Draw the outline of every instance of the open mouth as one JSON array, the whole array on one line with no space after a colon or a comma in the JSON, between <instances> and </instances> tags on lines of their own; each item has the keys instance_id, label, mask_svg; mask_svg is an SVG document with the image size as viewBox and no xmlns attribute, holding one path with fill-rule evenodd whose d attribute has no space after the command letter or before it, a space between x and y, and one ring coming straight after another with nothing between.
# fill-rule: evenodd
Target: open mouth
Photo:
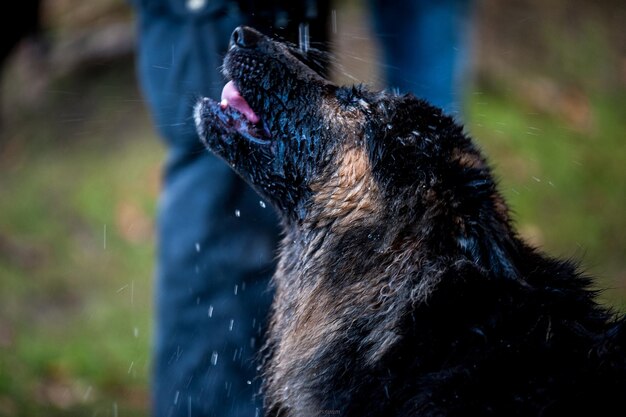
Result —
<instances>
[{"instance_id":1,"label":"open mouth","mask_svg":"<svg viewBox=\"0 0 626 417\"><path fill-rule=\"evenodd\" d=\"M255 113L239 91L234 81L231 80L224 86L219 103L209 98L203 98L201 108L197 109L201 112L195 117L206 118L206 113L210 113L213 119L212 123L220 123L225 130L236 132L249 141L259 144L265 145L271 143L271 135L266 123Z\"/></svg>"}]
</instances>

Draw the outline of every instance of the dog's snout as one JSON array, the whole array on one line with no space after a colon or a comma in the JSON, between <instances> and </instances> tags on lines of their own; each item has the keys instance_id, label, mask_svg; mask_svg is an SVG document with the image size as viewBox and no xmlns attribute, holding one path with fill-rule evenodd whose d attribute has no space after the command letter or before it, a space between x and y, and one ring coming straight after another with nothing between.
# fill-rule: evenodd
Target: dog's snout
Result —
<instances>
[{"instance_id":1,"label":"dog's snout","mask_svg":"<svg viewBox=\"0 0 626 417\"><path fill-rule=\"evenodd\" d=\"M231 36L231 45L235 45L239 47L246 48L254 48L259 41L262 35L254 29L244 26L238 26L233 32Z\"/></svg>"}]
</instances>

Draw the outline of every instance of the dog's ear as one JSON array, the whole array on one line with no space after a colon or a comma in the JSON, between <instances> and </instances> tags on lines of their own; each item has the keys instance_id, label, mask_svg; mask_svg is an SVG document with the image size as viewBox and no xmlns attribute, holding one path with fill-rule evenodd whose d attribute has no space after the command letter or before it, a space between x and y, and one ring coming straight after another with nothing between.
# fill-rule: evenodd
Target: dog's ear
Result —
<instances>
[{"instance_id":1,"label":"dog's ear","mask_svg":"<svg viewBox=\"0 0 626 417\"><path fill-rule=\"evenodd\" d=\"M377 113L369 127L368 142L373 174L389 193L395 195L402 191L404 195L416 196L417 200L403 202L423 205L422 215L431 216L430 223L438 225L432 229L435 238L443 242L452 239L461 252L475 264L497 276L517 279L519 274L515 266L517 250L508 221L508 210L503 200L497 192L489 167L469 138L464 134L461 126L439 109L409 94L401 96L385 95L377 103L375 109Z\"/></svg>"}]
</instances>

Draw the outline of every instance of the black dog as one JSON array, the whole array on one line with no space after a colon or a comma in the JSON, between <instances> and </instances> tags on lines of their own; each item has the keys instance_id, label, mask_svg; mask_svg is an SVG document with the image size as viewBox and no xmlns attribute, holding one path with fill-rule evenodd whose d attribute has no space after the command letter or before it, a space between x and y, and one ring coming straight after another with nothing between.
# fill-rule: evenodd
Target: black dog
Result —
<instances>
[{"instance_id":1,"label":"black dog","mask_svg":"<svg viewBox=\"0 0 626 417\"><path fill-rule=\"evenodd\" d=\"M486 161L459 126L439 110L412 96L369 91L361 87L339 87L318 75L322 57L314 50L303 51L274 41L247 27L236 28L223 71L230 81L224 89L222 104L203 98L194 111L198 130L207 147L225 160L280 212L285 231L274 281L276 289L264 374L267 414L273 416L314 416L322 414L345 416L604 416L626 414L625 321L597 304L589 280L570 262L552 259L523 243L512 228L507 206L498 192Z\"/></svg>"}]
</instances>

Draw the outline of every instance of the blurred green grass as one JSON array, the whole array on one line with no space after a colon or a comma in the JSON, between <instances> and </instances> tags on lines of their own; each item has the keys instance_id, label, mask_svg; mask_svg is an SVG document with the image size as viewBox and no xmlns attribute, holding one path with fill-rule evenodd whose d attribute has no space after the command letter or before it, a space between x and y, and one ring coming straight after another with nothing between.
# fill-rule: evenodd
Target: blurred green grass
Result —
<instances>
[{"instance_id":1,"label":"blurred green grass","mask_svg":"<svg viewBox=\"0 0 626 417\"><path fill-rule=\"evenodd\" d=\"M59 99L53 100L48 109L20 122L3 146L0 162L0 415L145 415L147 404L148 349L150 336L151 282L154 247L153 221L158 188L160 166L163 154L140 103L125 98L137 98L131 67L98 75L93 85L86 87L84 99L99 101L70 126L61 120L74 120L73 115L57 111ZM127 91L119 96L113 95L114 90Z\"/></svg>"},{"instance_id":2,"label":"blurred green grass","mask_svg":"<svg viewBox=\"0 0 626 417\"><path fill-rule=\"evenodd\" d=\"M556 116L538 112L505 90L488 89L471 95L467 108L468 130L486 152L500 181L500 187L514 213L514 218L523 237L553 255L578 260L585 271L596 276L602 301L626 311L626 238L623 232L626 228L626 170L624 164L626 153L626 94L597 96L590 100L589 107L593 120L593 128L581 130Z\"/></svg>"}]
</instances>

